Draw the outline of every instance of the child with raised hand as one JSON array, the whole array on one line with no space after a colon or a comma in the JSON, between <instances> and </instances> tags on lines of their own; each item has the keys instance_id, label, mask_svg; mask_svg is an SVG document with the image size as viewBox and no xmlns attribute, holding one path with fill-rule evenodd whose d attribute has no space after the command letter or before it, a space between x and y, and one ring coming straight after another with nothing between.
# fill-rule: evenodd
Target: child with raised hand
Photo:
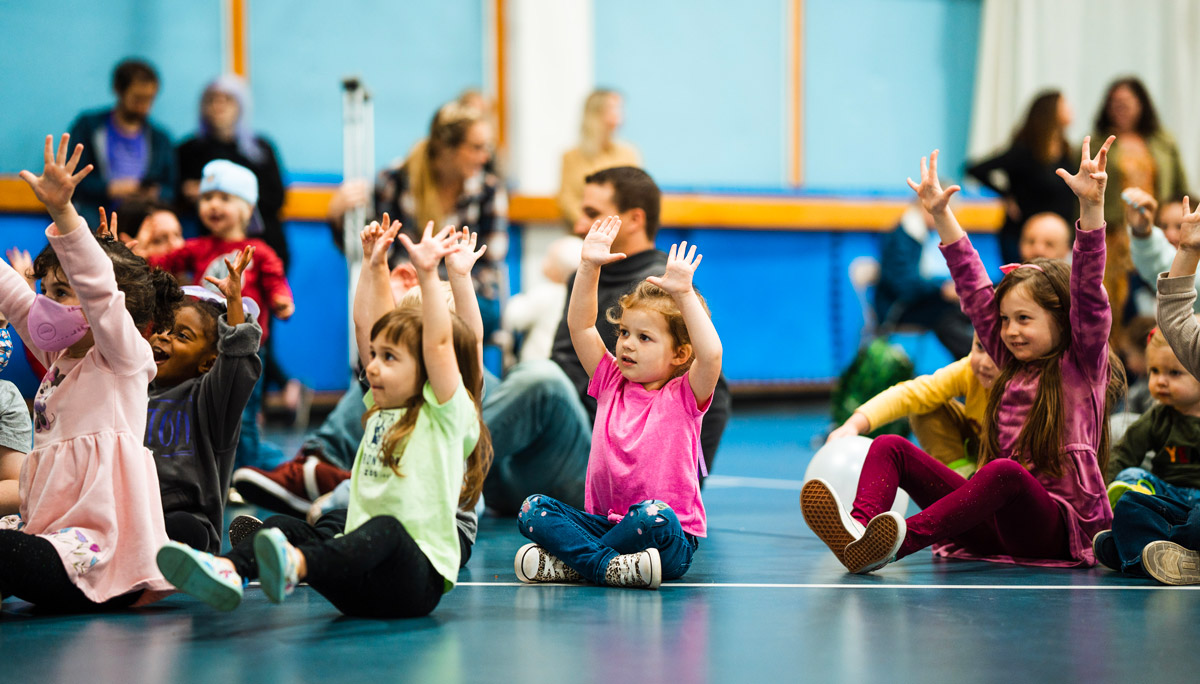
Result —
<instances>
[{"instance_id":1,"label":"child with raised hand","mask_svg":"<svg viewBox=\"0 0 1200 684\"><path fill-rule=\"evenodd\" d=\"M1129 426L1121 440L1114 445L1106 479L1111 481L1107 491L1114 510L1119 499L1130 490L1166 496L1191 506L1200 504L1200 382L1188 372L1170 347L1162 332L1156 329L1150 333L1146 351L1150 391L1158 403ZM1150 470L1143 469L1141 465L1147 452L1154 452Z\"/></svg>"},{"instance_id":2,"label":"child with raised hand","mask_svg":"<svg viewBox=\"0 0 1200 684\"><path fill-rule=\"evenodd\" d=\"M20 173L55 221L46 231L49 242L32 266L45 294L35 295L21 276L6 264L0 267L0 308L48 371L35 398L35 445L22 469L20 522L9 519L0 531L0 596L13 595L51 610L78 611L118 608L149 603L171 589L154 566L154 553L167 538L153 457L143 444L147 413L147 388L156 372L152 350L141 332L166 326L182 294L172 276L151 269L119 242L97 240L71 204L72 193L92 166L76 171L84 146L78 144L68 159L69 138L64 134L55 153L51 135L45 142L45 167L40 177L24 170Z\"/></svg>"},{"instance_id":3,"label":"child with raised hand","mask_svg":"<svg viewBox=\"0 0 1200 684\"><path fill-rule=\"evenodd\" d=\"M177 309L173 327L149 338L158 372L149 390L149 410L145 443L155 455L168 538L214 554L220 547L225 503L241 426L240 417L263 368L257 354L262 330L244 309L249 308L252 316L259 311L251 299L242 300L241 277L254 255L254 246L244 246L232 263L226 258L227 275L220 279L209 276L208 280L222 292L223 300L204 287L184 288L190 297Z\"/></svg>"},{"instance_id":4,"label":"child with raised hand","mask_svg":"<svg viewBox=\"0 0 1200 684\"><path fill-rule=\"evenodd\" d=\"M869 449L849 518L831 487L819 478L805 483L800 497L805 521L850 572L865 574L932 544L936 555L1045 566L1092 566L1095 562L1091 542L1094 535L1110 526L1112 513L1104 493L1104 474L1108 456L1108 392L1110 376L1121 369L1108 347L1110 312L1102 284L1105 259L1103 206L1107 152L1115 138L1109 137L1094 159L1085 138L1080 169L1074 176L1060 168L1057 172L1079 198L1081 215L1076 232L1072 265L1045 259L1001 268L1006 275L994 291L982 262L948 206L958 186L942 189L937 176L937 151L921 162L921 184L908 181L932 216L962 304L984 346L1001 371L991 391L978 471L969 481L900 437L877 438ZM900 487L924 510L906 520L890 510Z\"/></svg>"},{"instance_id":5,"label":"child with raised hand","mask_svg":"<svg viewBox=\"0 0 1200 684\"><path fill-rule=\"evenodd\" d=\"M428 614L455 584L460 552L454 518L466 471L470 498L478 497L491 445L479 414L482 375L475 332L448 309L436 268L444 257L460 246L448 228L435 236L427 227L419 244L399 235L418 274L422 296L421 310L393 309L387 281L386 251L401 227L396 222L385 231L376 223L366 229L362 238L371 255L370 268L363 268L354 304L355 334L371 388L364 400L369 409L364 439L354 463L350 503L343 536L332 538L302 521L282 515L267 520L263 529L220 558L172 542L159 552L159 564L167 578L180 589L220 609L229 610L240 604L243 579L258 577L269 600L280 602L303 579L347 615L375 617L414 617ZM362 322L374 319L369 329Z\"/></svg>"},{"instance_id":6,"label":"child with raised hand","mask_svg":"<svg viewBox=\"0 0 1200 684\"><path fill-rule=\"evenodd\" d=\"M296 309L281 259L262 239L248 237L248 229L256 215L258 184L253 171L227 160L214 160L205 165L200 183L198 210L202 223L212 234L186 240L182 248L159 255L146 255L150 263L174 273L191 273L195 284L204 285L209 277L222 278L228 275L224 260L235 258L247 245L255 248L255 259L244 272L243 293L257 304L263 315L256 320L262 330L262 341L264 346L270 333L268 312L281 320L289 319ZM262 381L260 377L243 414L237 457L237 465L273 468L282 458L282 451L260 440L257 419L262 402ZM260 360L266 352L260 351Z\"/></svg>"},{"instance_id":7,"label":"child with raised hand","mask_svg":"<svg viewBox=\"0 0 1200 684\"><path fill-rule=\"evenodd\" d=\"M933 373L894 385L869 400L857 409L845 423L830 433L826 442L867 433L878 427L907 416L918 441L927 453L965 477L975 473L989 393L1000 372L976 335L968 356Z\"/></svg>"},{"instance_id":8,"label":"child with raised hand","mask_svg":"<svg viewBox=\"0 0 1200 684\"><path fill-rule=\"evenodd\" d=\"M1129 187L1122 192L1121 196L1125 203L1125 217L1130 233L1130 246L1133 263L1138 275L1147 283L1154 287L1160 274L1169 270L1177 252L1181 233L1181 222L1185 211L1181 200L1160 205L1153 195L1139 188ZM1200 275L1193 286L1200 290Z\"/></svg>"},{"instance_id":9,"label":"child with raised hand","mask_svg":"<svg viewBox=\"0 0 1200 684\"><path fill-rule=\"evenodd\" d=\"M609 251L622 223L614 215L594 224L585 239L567 314L572 343L591 380L587 391L599 402L587 472L584 512L540 493L526 498L517 517L520 533L532 541L518 550L514 563L516 575L522 582L589 581L602 585L656 589L662 580L682 577L689 567L700 537L706 537L706 514L700 494L699 472L704 467L700 444L701 423L721 374L722 346L705 303L691 282L702 257L684 243L671 247L664 276L647 278L605 314L619 330L614 355L609 353L596 327L599 268L626 257Z\"/></svg>"}]
</instances>

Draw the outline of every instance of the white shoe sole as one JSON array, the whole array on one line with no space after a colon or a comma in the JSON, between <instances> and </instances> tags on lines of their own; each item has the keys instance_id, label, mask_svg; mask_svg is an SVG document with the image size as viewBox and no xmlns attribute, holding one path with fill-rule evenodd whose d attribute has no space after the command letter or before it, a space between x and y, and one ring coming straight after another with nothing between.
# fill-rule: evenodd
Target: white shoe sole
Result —
<instances>
[{"instance_id":1,"label":"white shoe sole","mask_svg":"<svg viewBox=\"0 0 1200 684\"><path fill-rule=\"evenodd\" d=\"M232 485L247 502L277 512L304 518L309 510L312 502L296 495L262 473L246 468L240 468L232 475Z\"/></svg>"},{"instance_id":2,"label":"white shoe sole","mask_svg":"<svg viewBox=\"0 0 1200 684\"><path fill-rule=\"evenodd\" d=\"M881 568L893 560L904 540L906 532L906 520L894 511L887 511L876 516L868 523L861 538L849 544L845 550L846 564L851 573L865 574Z\"/></svg>"},{"instance_id":3,"label":"white shoe sole","mask_svg":"<svg viewBox=\"0 0 1200 684\"><path fill-rule=\"evenodd\" d=\"M1187 585L1200 584L1200 553L1169 541L1160 540L1149 543L1142 551L1142 564L1146 572L1161 583L1172 585Z\"/></svg>"},{"instance_id":4,"label":"white shoe sole","mask_svg":"<svg viewBox=\"0 0 1200 684\"><path fill-rule=\"evenodd\" d=\"M191 595L217 610L232 611L240 605L242 594L240 587L236 589L211 572L207 566L196 559L190 549L173 542L161 547L156 556L157 565L164 578L182 592Z\"/></svg>"}]
</instances>

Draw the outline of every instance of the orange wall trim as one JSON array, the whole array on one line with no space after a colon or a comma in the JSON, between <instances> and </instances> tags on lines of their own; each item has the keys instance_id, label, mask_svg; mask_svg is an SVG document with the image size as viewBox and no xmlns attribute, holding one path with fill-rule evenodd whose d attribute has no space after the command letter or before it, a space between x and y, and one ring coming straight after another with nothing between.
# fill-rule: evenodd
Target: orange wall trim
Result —
<instances>
[{"instance_id":1,"label":"orange wall trim","mask_svg":"<svg viewBox=\"0 0 1200 684\"><path fill-rule=\"evenodd\" d=\"M899 200L792 198L690 194L668 194L663 197L662 224L674 227L767 230L852 230L885 231L895 226L907 203ZM286 220L323 220L334 190L329 185L294 185L289 187L283 213ZM958 203L955 213L963 227L974 232L995 232L1002 222L1003 210L998 202L990 200L971 200ZM519 195L510 196L509 219L515 222L553 222L562 219L554 197ZM43 213L43 209L25 183L15 176L0 177L0 212L19 213Z\"/></svg>"},{"instance_id":2,"label":"orange wall trim","mask_svg":"<svg viewBox=\"0 0 1200 684\"><path fill-rule=\"evenodd\" d=\"M230 66L234 74L244 78L248 77L247 60L246 5L249 0L229 0L229 26Z\"/></svg>"}]
</instances>

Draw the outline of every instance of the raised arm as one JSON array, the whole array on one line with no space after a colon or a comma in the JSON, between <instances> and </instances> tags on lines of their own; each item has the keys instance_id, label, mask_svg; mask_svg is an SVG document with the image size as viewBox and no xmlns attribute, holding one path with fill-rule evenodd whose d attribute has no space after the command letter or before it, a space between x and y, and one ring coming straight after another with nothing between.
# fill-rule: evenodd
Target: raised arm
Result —
<instances>
[{"instance_id":1,"label":"raised arm","mask_svg":"<svg viewBox=\"0 0 1200 684\"><path fill-rule=\"evenodd\" d=\"M950 198L962 188L957 184L943 190L937 175L939 150L934 150L929 158L922 157L920 166L921 174L921 184L916 183L909 177L906 182L918 195L924 209L933 216L935 225L942 245L949 245L961 239L965 234L949 207Z\"/></svg>"},{"instance_id":2,"label":"raised arm","mask_svg":"<svg viewBox=\"0 0 1200 684\"><path fill-rule=\"evenodd\" d=\"M63 134L60 139L56 154L53 149L53 136L47 135L45 140L43 173L39 176L34 176L29 170L21 170L20 176L32 189L38 200L42 202L57 227L59 235L64 236L76 230L82 223L81 218L70 201L77 186L92 170L93 166L89 164L77 172L75 170L83 153L83 145L77 143L69 159L68 155L70 134Z\"/></svg>"},{"instance_id":3,"label":"raised arm","mask_svg":"<svg viewBox=\"0 0 1200 684\"><path fill-rule=\"evenodd\" d=\"M387 257L389 249L401 227L398 221L389 222L389 216L385 212L382 225L374 221L360 232L363 260L353 302L353 317L358 354L364 365L370 357L370 332L376 321L396 307L390 284Z\"/></svg>"},{"instance_id":4,"label":"raised arm","mask_svg":"<svg viewBox=\"0 0 1200 684\"><path fill-rule=\"evenodd\" d=\"M242 297L242 278L244 271L250 263L255 251L254 245L247 245L236 257L235 262L231 263L227 257L223 259L227 269L226 278L218 279L212 276L205 276L205 280L215 285L226 298L227 309L226 320L229 326L237 326L245 321Z\"/></svg>"},{"instance_id":5,"label":"raised arm","mask_svg":"<svg viewBox=\"0 0 1200 684\"><path fill-rule=\"evenodd\" d=\"M1093 158L1090 151L1090 137L1085 137L1082 147L1082 157L1079 170L1073 175L1061 168L1056 171L1080 200L1080 219L1077 225L1070 279L1071 304L1070 315L1072 347L1079 358L1088 360L1087 365L1107 379L1108 339L1111 329L1111 311L1107 294L1103 286L1106 254L1104 210L1104 195L1107 182L1106 168L1108 151L1116 137L1110 135Z\"/></svg>"},{"instance_id":6,"label":"raised arm","mask_svg":"<svg viewBox=\"0 0 1200 684\"><path fill-rule=\"evenodd\" d=\"M621 221L616 215L594 222L585 239L582 247L580 267L577 271L567 311L567 321L572 343L581 364L590 378L608 350L596 327L599 275L601 266L624 259L626 255L622 253L610 253L611 245L620 229Z\"/></svg>"},{"instance_id":7,"label":"raised arm","mask_svg":"<svg viewBox=\"0 0 1200 684\"><path fill-rule=\"evenodd\" d=\"M1168 277L1160 277L1157 284L1158 300L1157 320L1159 328L1183 366L1195 376L1200 377L1200 324L1193 315L1193 307L1196 300L1195 277L1197 263L1200 259L1200 206L1193 212L1190 206L1190 198L1184 197L1184 215L1181 227L1179 247Z\"/></svg>"},{"instance_id":8,"label":"raised arm","mask_svg":"<svg viewBox=\"0 0 1200 684\"><path fill-rule=\"evenodd\" d=\"M703 257L696 253L696 245L692 245L690 251L685 241L671 247L664 277L647 277L649 282L660 287L671 295L681 312L691 341L694 360L688 372L689 382L698 406L703 406L712 395L720 376L723 350L719 336L692 285L694 273Z\"/></svg>"},{"instance_id":9,"label":"raised arm","mask_svg":"<svg viewBox=\"0 0 1200 684\"><path fill-rule=\"evenodd\" d=\"M466 226L454 234L456 241L455 250L445 257L445 263L457 314L472 330L476 335L478 360L481 370L483 367L484 326L471 274L474 265L487 249L487 244L478 247L478 234L470 231Z\"/></svg>"},{"instance_id":10,"label":"raised arm","mask_svg":"<svg viewBox=\"0 0 1200 684\"><path fill-rule=\"evenodd\" d=\"M438 273L438 266L444 257L457 249L457 235L448 226L434 236L431 223L426 226L421 242L414 244L408 236L401 233L399 238L417 272L422 298L422 351L429 382L434 395L439 405L449 401L462 383L454 349L451 316Z\"/></svg>"}]
</instances>

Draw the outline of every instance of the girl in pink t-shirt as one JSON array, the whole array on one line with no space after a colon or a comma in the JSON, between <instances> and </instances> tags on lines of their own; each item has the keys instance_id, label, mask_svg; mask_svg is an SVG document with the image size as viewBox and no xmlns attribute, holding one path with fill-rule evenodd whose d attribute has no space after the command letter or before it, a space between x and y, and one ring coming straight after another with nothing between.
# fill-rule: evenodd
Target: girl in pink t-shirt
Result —
<instances>
[{"instance_id":1,"label":"girl in pink t-shirt","mask_svg":"<svg viewBox=\"0 0 1200 684\"><path fill-rule=\"evenodd\" d=\"M168 326L183 293L171 275L151 269L120 242L95 238L70 203L75 187L92 167L75 172L84 146L78 144L68 160L68 136L62 137L55 155L49 135L46 139L44 172L38 177L27 171L20 173L55 221L46 231L49 244L33 263L33 275L41 281L42 294L34 294L22 275L0 261L0 307L36 358L48 368L34 400L35 444L20 472L21 514L0 520L0 594L16 596L51 611L86 611L142 605L166 594L172 589L156 568L154 552L167 540L155 462L143 442L146 427L148 386L156 373L153 353L142 332Z\"/></svg>"},{"instance_id":2,"label":"girl in pink t-shirt","mask_svg":"<svg viewBox=\"0 0 1200 684\"><path fill-rule=\"evenodd\" d=\"M699 486L699 470L703 468L700 435L702 418L709 405L721 371L722 345L702 297L692 287L692 276L701 260L694 245L688 251L686 242L672 246L663 277L649 277L605 314L619 330L615 354L609 353L595 325L600 267L626 257L609 251L622 223L614 216L594 223L585 240L567 314L572 343L591 380L587 391L598 403L587 476L584 512L540 493L527 497L518 516L519 530L533 542L518 550L514 563L517 576L523 582L591 581L602 585L657 588L662 580L684 576L701 537L706 536L706 519Z\"/></svg>"}]
</instances>

